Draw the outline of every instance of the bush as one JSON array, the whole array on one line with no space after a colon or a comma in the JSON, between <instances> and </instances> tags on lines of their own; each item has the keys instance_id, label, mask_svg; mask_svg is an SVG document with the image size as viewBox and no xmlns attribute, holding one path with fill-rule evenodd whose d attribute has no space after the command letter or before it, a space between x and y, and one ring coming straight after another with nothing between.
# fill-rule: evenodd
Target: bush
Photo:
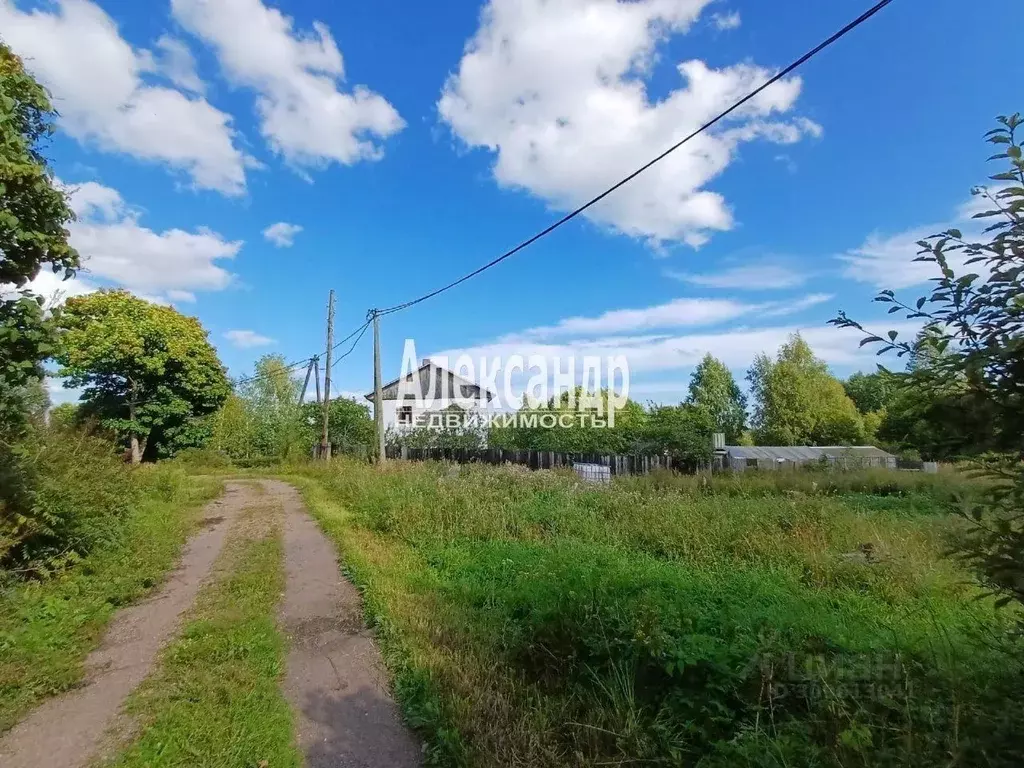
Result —
<instances>
[{"instance_id":1,"label":"bush","mask_svg":"<svg viewBox=\"0 0 1024 768\"><path fill-rule=\"evenodd\" d=\"M174 461L190 469L223 469L232 467L232 459L226 452L209 448L188 448L180 451L176 454Z\"/></svg>"},{"instance_id":2,"label":"bush","mask_svg":"<svg viewBox=\"0 0 1024 768\"><path fill-rule=\"evenodd\" d=\"M17 444L4 446L0 454L0 567L7 575L42 576L75 562L101 542L115 535L118 522L136 499L136 486L127 467L109 442L73 429L35 427Z\"/></svg>"},{"instance_id":3,"label":"bush","mask_svg":"<svg viewBox=\"0 0 1024 768\"><path fill-rule=\"evenodd\" d=\"M142 465L134 470L134 477L139 487L149 497L159 501L175 503L185 499L192 485L188 472L182 467L172 462Z\"/></svg>"},{"instance_id":4,"label":"bush","mask_svg":"<svg viewBox=\"0 0 1024 768\"><path fill-rule=\"evenodd\" d=\"M251 456L253 457L240 458L233 460L236 467L243 468L263 468L275 466L281 463L281 458L274 456Z\"/></svg>"}]
</instances>

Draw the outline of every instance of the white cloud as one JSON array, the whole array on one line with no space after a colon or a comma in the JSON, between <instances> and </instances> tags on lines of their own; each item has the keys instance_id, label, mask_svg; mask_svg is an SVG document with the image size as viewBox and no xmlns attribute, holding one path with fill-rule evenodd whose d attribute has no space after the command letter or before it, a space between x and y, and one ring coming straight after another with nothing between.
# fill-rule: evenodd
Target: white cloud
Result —
<instances>
[{"instance_id":1,"label":"white cloud","mask_svg":"<svg viewBox=\"0 0 1024 768\"><path fill-rule=\"evenodd\" d=\"M361 160L378 160L384 153L380 142L404 128L404 122L390 102L360 84L348 92L339 89L345 75L342 56L326 24L314 21L312 33L293 29L293 19L257 0L171 0L172 14L186 29L213 47L227 78L235 84L255 90L262 134L273 150L295 165L316 167L332 162L351 164Z\"/></svg>"},{"instance_id":2,"label":"white cloud","mask_svg":"<svg viewBox=\"0 0 1024 768\"><path fill-rule=\"evenodd\" d=\"M50 90L64 130L80 141L93 143L106 151L121 152L146 161L158 162L189 175L194 186L230 194L244 193L246 156L235 146L236 138L230 116L210 105L205 99L168 87L146 84L141 76L156 69L194 91L197 80L184 75L181 53L169 39L158 43L164 54L159 65L150 52L135 49L121 37L116 24L101 8L88 0L58 0L52 10L21 11L9 0L0 0L0 27L4 39Z\"/></svg>"},{"instance_id":3,"label":"white cloud","mask_svg":"<svg viewBox=\"0 0 1024 768\"><path fill-rule=\"evenodd\" d=\"M193 232L175 229L158 232L140 225L140 213L129 208L117 191L93 181L70 187L70 204L79 219L69 225L71 243L82 255L83 279L99 278L157 301L188 301L196 290L222 290L232 282L234 276L218 262L235 258L242 245L242 241L228 241L217 233L202 227Z\"/></svg>"},{"instance_id":4,"label":"white cloud","mask_svg":"<svg viewBox=\"0 0 1024 768\"><path fill-rule=\"evenodd\" d=\"M294 242L294 237L304 230L302 226L285 222L278 222L265 228L262 233L267 240L278 247L291 247Z\"/></svg>"},{"instance_id":5,"label":"white cloud","mask_svg":"<svg viewBox=\"0 0 1024 768\"><path fill-rule=\"evenodd\" d=\"M741 17L739 11L734 11L727 13L712 13L711 18L712 25L718 30L721 31L733 30L741 26Z\"/></svg>"},{"instance_id":6,"label":"white cloud","mask_svg":"<svg viewBox=\"0 0 1024 768\"><path fill-rule=\"evenodd\" d=\"M774 158L775 161L781 163L788 173L793 174L797 173L799 168L795 160L787 153L779 153Z\"/></svg>"},{"instance_id":7,"label":"white cloud","mask_svg":"<svg viewBox=\"0 0 1024 768\"><path fill-rule=\"evenodd\" d=\"M158 39L155 46L159 53L159 57L153 57L150 63L151 71L165 76L175 85L187 92L202 95L206 93L206 86L198 74L195 60L188 46L182 41L165 34Z\"/></svg>"},{"instance_id":8,"label":"white cloud","mask_svg":"<svg viewBox=\"0 0 1024 768\"><path fill-rule=\"evenodd\" d=\"M758 308L762 317L774 317L794 314L830 301L835 298L833 294L821 293L815 293L793 300L778 301L764 304Z\"/></svg>"},{"instance_id":9,"label":"white cloud","mask_svg":"<svg viewBox=\"0 0 1024 768\"><path fill-rule=\"evenodd\" d=\"M644 82L660 44L672 34L686 32L711 0L490 0L483 12L479 28L467 46L457 72L448 78L437 106L441 117L464 143L496 153L492 172L499 185L527 190L557 209L573 208L651 159L769 78L773 71L748 62L713 69L700 60L681 61L676 68L684 84L660 100L651 101ZM729 165L741 144L757 138L786 145L821 133L821 127L806 119L779 120L778 116L792 110L802 87L800 78L783 79L743 107L719 129L705 132L588 211L590 220L655 242L680 240L697 247L713 232L733 227L733 214L722 195L703 188Z\"/></svg>"},{"instance_id":10,"label":"white cloud","mask_svg":"<svg viewBox=\"0 0 1024 768\"><path fill-rule=\"evenodd\" d=\"M873 233L858 247L838 256L839 260L844 263L843 276L872 285L876 288L897 290L923 284L940 275L936 263L915 261L921 250L918 242L951 228L959 228L968 240L980 235L984 225L992 222L985 220L981 223L971 218L974 214L994 209L991 201L980 195L976 195L959 205L949 221L915 227L890 235ZM948 253L949 266L958 274L984 270L984 264L965 265L968 258L959 251ZM997 190L991 189L993 196Z\"/></svg>"},{"instance_id":11,"label":"white cloud","mask_svg":"<svg viewBox=\"0 0 1024 768\"><path fill-rule=\"evenodd\" d=\"M45 266L33 280L24 285L20 290L30 292L45 299L46 307L55 307L63 304L66 299L90 293L96 290L97 286L77 276L65 281L63 272L55 273ZM15 296L19 292L11 286L0 286L0 298L7 298Z\"/></svg>"},{"instance_id":12,"label":"white cloud","mask_svg":"<svg viewBox=\"0 0 1024 768\"><path fill-rule=\"evenodd\" d=\"M524 336L536 339L579 334L603 334L670 327L709 325L733 319L751 311L752 306L728 299L680 298L664 304L637 309L624 309L609 311L595 317L569 317L552 326L538 327L526 330Z\"/></svg>"},{"instance_id":13,"label":"white cloud","mask_svg":"<svg viewBox=\"0 0 1024 768\"><path fill-rule=\"evenodd\" d=\"M781 264L765 262L731 267L718 272L698 274L666 269L664 275L686 283L707 287L743 290L774 290L795 287L804 284L808 277L807 272Z\"/></svg>"},{"instance_id":14,"label":"white cloud","mask_svg":"<svg viewBox=\"0 0 1024 768\"><path fill-rule=\"evenodd\" d=\"M235 346L239 348L251 348L270 345L275 343L275 340L269 337L261 335L251 330L231 330L224 333L224 337Z\"/></svg>"},{"instance_id":15,"label":"white cloud","mask_svg":"<svg viewBox=\"0 0 1024 768\"><path fill-rule=\"evenodd\" d=\"M862 335L852 329L838 329L828 326L781 325L761 328L738 328L720 332L628 338L612 336L583 340L576 339L560 343L547 343L509 336L491 343L465 348L449 349L428 356L435 359L447 355L451 363L461 354L468 354L474 361L482 358L507 360L516 355L539 355L548 359L558 358L564 362L573 357L579 367L584 356L595 355L603 357L623 355L627 359L631 376L660 372L688 369L698 364L705 354L710 353L734 370L745 371L758 353L774 354L792 333L799 332L818 356L831 365L873 370L877 358L874 349L858 347ZM904 321L891 323L883 318L875 323L881 328L898 330L901 336L911 336L920 328L920 324Z\"/></svg>"},{"instance_id":16,"label":"white cloud","mask_svg":"<svg viewBox=\"0 0 1024 768\"><path fill-rule=\"evenodd\" d=\"M196 297L193 292L175 289L171 289L166 292L167 297L170 301L180 303L196 303Z\"/></svg>"},{"instance_id":17,"label":"white cloud","mask_svg":"<svg viewBox=\"0 0 1024 768\"><path fill-rule=\"evenodd\" d=\"M84 388L68 388L64 386L66 379L47 376L44 381L51 406L67 403L77 404L84 392Z\"/></svg>"},{"instance_id":18,"label":"white cloud","mask_svg":"<svg viewBox=\"0 0 1024 768\"><path fill-rule=\"evenodd\" d=\"M778 301L751 304L729 299L681 298L663 304L637 309L625 309L609 311L595 317L569 317L554 325L530 328L518 335L507 337L504 341L523 339L535 340L569 336L611 334L675 327L712 325L750 315L773 316L793 314L831 299L830 294L813 294L796 300ZM651 337L644 337L643 342L649 341Z\"/></svg>"}]
</instances>

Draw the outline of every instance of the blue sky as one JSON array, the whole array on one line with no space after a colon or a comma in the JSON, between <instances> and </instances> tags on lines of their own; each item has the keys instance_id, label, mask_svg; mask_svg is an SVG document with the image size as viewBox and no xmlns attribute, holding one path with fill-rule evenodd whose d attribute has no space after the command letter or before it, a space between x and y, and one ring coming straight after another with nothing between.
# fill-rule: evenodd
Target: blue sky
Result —
<instances>
[{"instance_id":1,"label":"blue sky","mask_svg":"<svg viewBox=\"0 0 1024 768\"><path fill-rule=\"evenodd\" d=\"M117 284L200 317L233 375L243 375L264 352L299 359L322 349L327 291L336 289L339 338L362 322L369 307L395 304L436 287L490 259L644 162L867 8L865 2L766 3L749 0L491 0L487 3L335 3L286 0L0 1L0 34L50 88L62 116L50 155L81 216L71 233L87 267L66 293ZM679 400L695 359L710 350L741 374L757 351L772 352L790 331L801 330L840 376L875 363L851 338L824 325L840 309L885 323L869 301L880 286L920 294L925 274L912 261L915 239L963 220L971 186L985 179L987 148L980 140L996 115L1020 109L1005 84L1021 82L1024 67L1010 46L992 45L993 33L1020 12L1013 0L966 4L953 0L899 0L755 103L755 109L694 142L593 211L491 271L445 295L383 320L384 377L396 376L405 338L414 338L420 355L462 350L495 353L623 352L632 364L632 391L637 399ZM335 389L366 392L372 380L369 336L335 374ZM42 292L57 287L46 275L36 282Z\"/></svg>"}]
</instances>

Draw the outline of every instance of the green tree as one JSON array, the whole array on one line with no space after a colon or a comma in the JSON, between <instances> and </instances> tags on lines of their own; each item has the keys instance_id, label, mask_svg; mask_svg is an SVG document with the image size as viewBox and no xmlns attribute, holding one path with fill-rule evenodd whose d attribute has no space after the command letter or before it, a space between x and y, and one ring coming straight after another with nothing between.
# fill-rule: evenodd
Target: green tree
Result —
<instances>
[{"instance_id":1,"label":"green tree","mask_svg":"<svg viewBox=\"0 0 1024 768\"><path fill-rule=\"evenodd\" d=\"M73 218L65 193L56 186L42 148L54 129L55 113L43 88L25 71L20 59L0 42L0 430L9 434L19 426L25 404L23 398L25 384L43 377L41 362L53 352L53 334L42 307L42 300L20 290L45 266L70 278L79 262L77 253L69 244L66 226Z\"/></svg>"},{"instance_id":2,"label":"green tree","mask_svg":"<svg viewBox=\"0 0 1024 768\"><path fill-rule=\"evenodd\" d=\"M863 422L854 403L847 395L841 382L831 375L826 364L814 356L811 349L799 334L794 334L780 349L774 360L765 355L758 355L747 375L755 401L753 424L755 440L762 445L797 445L802 444L823 445L857 443L864 439Z\"/></svg>"},{"instance_id":3,"label":"green tree","mask_svg":"<svg viewBox=\"0 0 1024 768\"><path fill-rule=\"evenodd\" d=\"M59 319L60 343L56 358L61 366L60 375L66 377L70 386L85 386L82 402L83 415L97 417L103 427L115 430L127 442L133 464L148 456L167 456L192 445L208 431L205 418L222 404L230 390L225 372L198 319L186 317L172 308L149 303L124 291L104 291L69 299Z\"/></svg>"},{"instance_id":4,"label":"green tree","mask_svg":"<svg viewBox=\"0 0 1024 768\"><path fill-rule=\"evenodd\" d=\"M971 191L989 206L973 218L991 222L978 237L966 237L959 229L951 229L920 241L919 261L935 264L937 274L931 292L907 303L890 290L882 291L874 300L890 305L890 310L924 322L926 331L912 342L900 340L896 329L877 336L842 312L830 322L839 327L856 328L865 334L861 344L878 344L881 353L893 353L912 361L908 371L899 375L906 387L921 399L939 404L926 412L929 418L957 417L961 422L942 425L959 430L975 453L987 452L978 463L993 480L986 498L971 511L972 530L960 549L960 556L976 567L986 585L999 596L1000 603L1024 603L1024 160L1018 130L1024 121L1018 114L998 117L999 126L985 136L999 151L989 159L1006 163L1007 169L989 177L1000 185L995 191L981 186ZM956 274L955 262L975 270Z\"/></svg>"},{"instance_id":5,"label":"green tree","mask_svg":"<svg viewBox=\"0 0 1024 768\"><path fill-rule=\"evenodd\" d=\"M55 428L62 429L72 429L78 426L79 422L79 406L75 403L65 402L50 408L48 415L49 425Z\"/></svg>"},{"instance_id":6,"label":"green tree","mask_svg":"<svg viewBox=\"0 0 1024 768\"><path fill-rule=\"evenodd\" d=\"M253 420L247 401L235 393L231 393L214 416L210 443L210 447L226 454L233 459L249 458L254 455L252 438Z\"/></svg>"},{"instance_id":7,"label":"green tree","mask_svg":"<svg viewBox=\"0 0 1024 768\"><path fill-rule=\"evenodd\" d=\"M688 396L686 402L696 407L707 415L715 431L725 433L727 442L732 444L739 439L745 429L746 419L746 398L737 384L730 370L720 361L711 355L706 354L691 376Z\"/></svg>"},{"instance_id":8,"label":"green tree","mask_svg":"<svg viewBox=\"0 0 1024 768\"><path fill-rule=\"evenodd\" d=\"M851 375L843 384L846 393L853 401L862 415L881 410L887 407L893 398L897 383L889 372L884 370L866 374L858 372Z\"/></svg>"},{"instance_id":9,"label":"green tree","mask_svg":"<svg viewBox=\"0 0 1024 768\"><path fill-rule=\"evenodd\" d=\"M606 388L597 393L589 393L578 386L571 397L567 391L561 394L557 403L552 398L548 403L532 409L525 405L519 411L521 421L514 426L496 426L491 429L488 439L490 445L506 449L551 451L571 453L622 454L636 453L644 450L644 438L648 414L642 405L631 400L615 408L613 424L608 423L612 403ZM553 419L558 421L553 426L549 423ZM530 420L536 418L536 423L530 425ZM549 422L547 426L542 423L546 418Z\"/></svg>"},{"instance_id":10,"label":"green tree","mask_svg":"<svg viewBox=\"0 0 1024 768\"><path fill-rule=\"evenodd\" d=\"M249 439L251 455L285 458L306 453L313 425L304 423L301 405L299 401L301 385L293 375L293 369L289 368L283 355L263 355L256 363L253 374L238 389L240 397L245 401L249 417Z\"/></svg>"},{"instance_id":11,"label":"green tree","mask_svg":"<svg viewBox=\"0 0 1024 768\"><path fill-rule=\"evenodd\" d=\"M645 434L650 453L664 453L695 468L707 464L712 457L712 433L720 430L709 409L689 403L684 403L676 406L651 406L648 419Z\"/></svg>"},{"instance_id":12,"label":"green tree","mask_svg":"<svg viewBox=\"0 0 1024 768\"><path fill-rule=\"evenodd\" d=\"M344 396L331 400L328 417L329 436L333 451L342 453L358 451L371 448L374 444L376 432L374 423L367 405ZM312 425L310 445L319 438L322 427L322 405L315 403L308 403L303 406L305 422Z\"/></svg>"}]
</instances>

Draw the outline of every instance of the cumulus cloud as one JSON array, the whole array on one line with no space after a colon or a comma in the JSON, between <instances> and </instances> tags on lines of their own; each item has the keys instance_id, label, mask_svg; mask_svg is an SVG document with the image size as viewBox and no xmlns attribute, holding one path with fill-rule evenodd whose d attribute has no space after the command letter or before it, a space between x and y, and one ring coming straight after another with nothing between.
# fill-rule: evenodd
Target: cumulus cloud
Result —
<instances>
[{"instance_id":1,"label":"cumulus cloud","mask_svg":"<svg viewBox=\"0 0 1024 768\"><path fill-rule=\"evenodd\" d=\"M257 93L257 110L263 136L273 150L295 165L316 167L333 162L351 164L361 160L376 160L383 156L382 141L403 129L404 122L389 101L360 84L348 91L340 87L345 75L342 56L326 24L314 21L311 33L295 29L291 18L257 0L171 0L172 13L181 25L214 48L226 77L234 84L252 89Z\"/></svg>"},{"instance_id":2,"label":"cumulus cloud","mask_svg":"<svg viewBox=\"0 0 1024 768\"><path fill-rule=\"evenodd\" d=\"M682 282L705 287L744 290L774 290L795 287L803 284L808 277L806 272L779 263L763 262L735 266L713 273L693 273L675 270L664 270L665 275Z\"/></svg>"},{"instance_id":3,"label":"cumulus cloud","mask_svg":"<svg viewBox=\"0 0 1024 768\"><path fill-rule=\"evenodd\" d=\"M171 289L166 292L166 296L170 301L178 303L196 303L196 297L193 292L176 289Z\"/></svg>"},{"instance_id":4,"label":"cumulus cloud","mask_svg":"<svg viewBox=\"0 0 1024 768\"><path fill-rule=\"evenodd\" d=\"M145 161L162 163L189 176L194 186L234 195L244 193L246 156L236 147L236 135L229 116L200 97L169 87L145 83L142 74L162 72L176 85L200 94L202 85L183 57L189 53L168 37L158 41L159 57L145 50L136 50L122 38L115 22L98 6L88 0L60 0L45 9L19 10L11 0L0 0L0 26L5 42L25 60L26 65L51 91L61 127L79 141L91 143L106 151L121 152Z\"/></svg>"},{"instance_id":5,"label":"cumulus cloud","mask_svg":"<svg viewBox=\"0 0 1024 768\"><path fill-rule=\"evenodd\" d=\"M37 296L42 296L48 308L59 306L68 298L87 294L96 290L98 286L79 276L75 276L65 280L63 271L56 273L44 266L34 279L30 281L19 290L15 290L12 286L0 286L0 298L10 298L15 296L21 291L28 291Z\"/></svg>"},{"instance_id":6,"label":"cumulus cloud","mask_svg":"<svg viewBox=\"0 0 1024 768\"><path fill-rule=\"evenodd\" d=\"M264 238L278 247L291 247L294 242L294 237L303 230L302 226L285 222L278 222L265 228L262 233Z\"/></svg>"},{"instance_id":7,"label":"cumulus cloud","mask_svg":"<svg viewBox=\"0 0 1024 768\"><path fill-rule=\"evenodd\" d=\"M176 228L157 232L140 224L141 214L128 206L117 191L93 181L69 187L71 207L79 218L69 225L71 243L82 257L81 279L88 280L98 278L160 301L194 301L194 290L212 291L224 289L232 282L234 276L219 263L234 258L242 246L242 241L230 241L203 226L191 232Z\"/></svg>"},{"instance_id":8,"label":"cumulus cloud","mask_svg":"<svg viewBox=\"0 0 1024 768\"><path fill-rule=\"evenodd\" d=\"M271 338L257 333L251 330L230 330L224 333L224 337L235 346L239 348L252 348L274 344L275 340Z\"/></svg>"},{"instance_id":9,"label":"cumulus cloud","mask_svg":"<svg viewBox=\"0 0 1024 768\"><path fill-rule=\"evenodd\" d=\"M463 143L495 153L492 172L499 185L526 190L558 209L573 208L654 157L768 79L773 71L746 61L715 69L695 58L676 64L681 84L662 99L652 100L644 84L660 45L673 34L687 32L711 0L489 0L456 71L447 80L438 103L440 117ZM588 211L589 219L627 234L656 242L681 241L699 247L714 232L733 227L733 215L723 195L704 188L732 162L740 145L757 139L787 145L821 133L821 128L807 119L781 117L792 110L801 91L801 79L794 77L780 81L739 110L722 127L699 136Z\"/></svg>"},{"instance_id":10,"label":"cumulus cloud","mask_svg":"<svg viewBox=\"0 0 1024 768\"><path fill-rule=\"evenodd\" d=\"M164 76L181 89L188 92L201 95L206 93L206 86L198 74L195 60L190 49L184 42L165 34L158 39L155 45L158 54L152 56L148 62L148 67L151 71Z\"/></svg>"}]
</instances>

